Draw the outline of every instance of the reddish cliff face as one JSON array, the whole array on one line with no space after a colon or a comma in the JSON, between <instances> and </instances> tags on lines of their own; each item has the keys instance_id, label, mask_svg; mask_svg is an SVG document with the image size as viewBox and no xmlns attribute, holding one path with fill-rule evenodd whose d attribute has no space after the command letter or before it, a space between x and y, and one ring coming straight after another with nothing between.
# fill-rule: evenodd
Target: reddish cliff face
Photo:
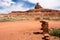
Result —
<instances>
[{"instance_id":1,"label":"reddish cliff face","mask_svg":"<svg viewBox=\"0 0 60 40\"><path fill-rule=\"evenodd\" d=\"M60 16L60 10L47 9L42 8L39 4L40 3L37 3L34 9L29 10L25 11L13 11L7 15L10 16L24 16L22 15L27 16L25 15L30 16Z\"/></svg>"}]
</instances>

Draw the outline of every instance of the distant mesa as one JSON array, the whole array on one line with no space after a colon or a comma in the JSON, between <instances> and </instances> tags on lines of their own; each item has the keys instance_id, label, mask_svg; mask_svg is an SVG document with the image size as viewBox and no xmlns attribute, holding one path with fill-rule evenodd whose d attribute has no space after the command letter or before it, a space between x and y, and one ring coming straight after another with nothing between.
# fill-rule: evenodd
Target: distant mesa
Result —
<instances>
[{"instance_id":1,"label":"distant mesa","mask_svg":"<svg viewBox=\"0 0 60 40\"><path fill-rule=\"evenodd\" d=\"M35 5L34 9L32 9L25 11L12 11L12 12L8 14L3 14L5 15L1 14L0 15L1 16L24 16L22 15L27 16L52 16L50 17L54 16L52 17L56 16L60 16L60 10L48 9L46 9L40 6L39 3L35 3L37 4Z\"/></svg>"}]
</instances>

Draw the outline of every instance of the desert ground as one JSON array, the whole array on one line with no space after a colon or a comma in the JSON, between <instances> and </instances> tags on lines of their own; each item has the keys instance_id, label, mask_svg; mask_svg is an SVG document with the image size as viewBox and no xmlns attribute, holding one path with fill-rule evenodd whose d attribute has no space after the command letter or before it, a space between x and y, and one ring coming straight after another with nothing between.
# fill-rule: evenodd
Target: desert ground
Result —
<instances>
[{"instance_id":1,"label":"desert ground","mask_svg":"<svg viewBox=\"0 0 60 40\"><path fill-rule=\"evenodd\" d=\"M41 24L39 21L17 21L13 22L0 22L0 40L42 40L42 36L44 35L41 34L34 34L34 32L40 32ZM47 21L49 24L49 28L60 28L60 21ZM50 36L50 40L60 40L58 38L56 39L53 38L55 37Z\"/></svg>"}]
</instances>

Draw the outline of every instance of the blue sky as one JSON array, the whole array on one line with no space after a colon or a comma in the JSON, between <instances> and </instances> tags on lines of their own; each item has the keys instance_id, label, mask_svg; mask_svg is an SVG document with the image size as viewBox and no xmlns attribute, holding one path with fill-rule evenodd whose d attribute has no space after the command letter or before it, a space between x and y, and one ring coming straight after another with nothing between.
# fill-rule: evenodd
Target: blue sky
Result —
<instances>
[{"instance_id":1,"label":"blue sky","mask_svg":"<svg viewBox=\"0 0 60 40\"><path fill-rule=\"evenodd\" d=\"M0 0L0 14L3 13L8 13L12 11L24 11L34 8L35 5L38 1L40 5L44 8L55 9L60 10L60 0Z\"/></svg>"}]
</instances>

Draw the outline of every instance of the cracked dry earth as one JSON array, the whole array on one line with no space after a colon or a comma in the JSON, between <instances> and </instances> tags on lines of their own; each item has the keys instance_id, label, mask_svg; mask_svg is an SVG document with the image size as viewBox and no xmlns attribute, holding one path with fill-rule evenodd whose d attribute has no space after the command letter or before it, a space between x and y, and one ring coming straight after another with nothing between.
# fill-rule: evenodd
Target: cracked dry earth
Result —
<instances>
[{"instance_id":1,"label":"cracked dry earth","mask_svg":"<svg viewBox=\"0 0 60 40\"><path fill-rule=\"evenodd\" d=\"M41 23L40 25L39 21L17 21L15 22L0 22L0 40L42 40L42 36L44 35L40 34L34 34L34 32L41 32L40 27L41 29ZM48 21L49 23L49 28L53 28L51 27L56 28L60 28L59 25L60 27L60 22L59 24L60 21ZM50 40L59 40L59 38L55 38L52 36L50 36Z\"/></svg>"}]
</instances>

